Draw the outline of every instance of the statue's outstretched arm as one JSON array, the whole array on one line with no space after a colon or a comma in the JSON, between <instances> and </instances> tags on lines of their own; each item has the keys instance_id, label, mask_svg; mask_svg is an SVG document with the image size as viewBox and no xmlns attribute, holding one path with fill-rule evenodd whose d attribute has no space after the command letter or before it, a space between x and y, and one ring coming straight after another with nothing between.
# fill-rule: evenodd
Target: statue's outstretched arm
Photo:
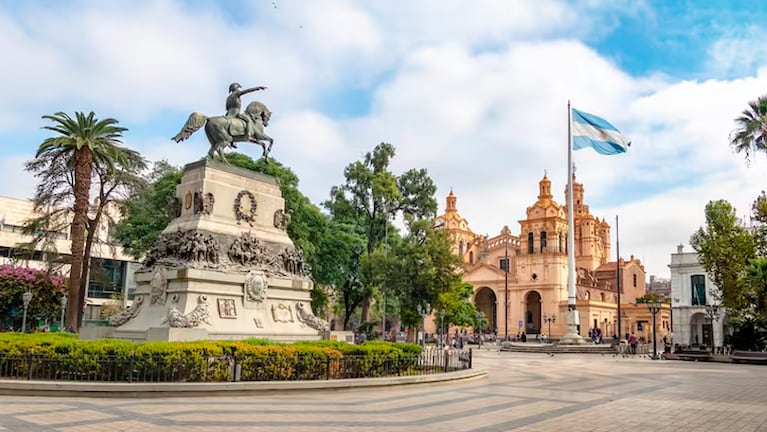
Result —
<instances>
[{"instance_id":1,"label":"statue's outstretched arm","mask_svg":"<svg viewBox=\"0 0 767 432\"><path fill-rule=\"evenodd\" d=\"M264 90L268 88L264 86L258 86L256 87L241 90L240 89L239 94L242 95L256 91Z\"/></svg>"}]
</instances>

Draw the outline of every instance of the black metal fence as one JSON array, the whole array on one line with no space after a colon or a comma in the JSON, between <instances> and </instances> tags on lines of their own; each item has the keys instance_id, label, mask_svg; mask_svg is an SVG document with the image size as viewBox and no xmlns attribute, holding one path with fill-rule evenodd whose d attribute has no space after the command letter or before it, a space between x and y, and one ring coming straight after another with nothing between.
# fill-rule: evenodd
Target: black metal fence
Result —
<instances>
[{"instance_id":1,"label":"black metal fence","mask_svg":"<svg viewBox=\"0 0 767 432\"><path fill-rule=\"evenodd\" d=\"M203 382L324 380L437 374L472 368L472 351L445 350L433 349L416 354L380 356L347 355L340 358L323 358L315 356L299 356L294 358L259 356L244 356L233 354L192 361L187 359L156 356L145 357L134 355L127 357L104 356L98 357L69 357L49 358L35 354L20 356L9 356L0 354L0 379L55 381L134 382Z\"/></svg>"}]
</instances>

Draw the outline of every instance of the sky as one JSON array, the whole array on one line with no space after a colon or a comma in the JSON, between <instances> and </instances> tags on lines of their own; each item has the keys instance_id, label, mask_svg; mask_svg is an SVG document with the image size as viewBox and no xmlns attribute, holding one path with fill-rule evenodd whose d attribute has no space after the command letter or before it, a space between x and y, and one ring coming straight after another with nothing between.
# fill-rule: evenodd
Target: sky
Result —
<instances>
[{"instance_id":1,"label":"sky","mask_svg":"<svg viewBox=\"0 0 767 432\"><path fill-rule=\"evenodd\" d=\"M343 184L343 168L384 141L398 149L391 168L398 174L412 168L426 168L437 185L441 213L451 187L458 198L458 210L477 234L497 235L506 224L517 236L527 208L537 200L538 182L546 171L557 201L563 203L567 172L567 105L606 118L633 142L628 153L604 157L587 148L573 153L578 181L585 185L585 201L592 213L613 225L613 255L615 251L615 217L620 216L620 255L641 258L648 274L668 277L670 256L693 232L704 223L704 207L709 200L726 199L747 219L752 202L767 183L767 157L758 154L749 164L729 147L729 136L746 104L767 92L767 46L764 41L767 4L741 1L639 1L609 0L453 1L449 0L291 1L20 1L0 0L0 50L7 66L0 68L0 195L30 199L36 181L22 168L47 136L41 116L58 112L93 111L101 118L113 117L128 129L124 142L152 161L164 159L179 166L203 157L209 145L201 132L179 145L171 141L191 112L221 115L230 82L269 88L243 97L243 106L255 99L264 102L274 114L266 132L274 138L273 157L297 172L301 191L319 206L334 185ZM261 148L241 143L239 149L257 159Z\"/></svg>"}]
</instances>

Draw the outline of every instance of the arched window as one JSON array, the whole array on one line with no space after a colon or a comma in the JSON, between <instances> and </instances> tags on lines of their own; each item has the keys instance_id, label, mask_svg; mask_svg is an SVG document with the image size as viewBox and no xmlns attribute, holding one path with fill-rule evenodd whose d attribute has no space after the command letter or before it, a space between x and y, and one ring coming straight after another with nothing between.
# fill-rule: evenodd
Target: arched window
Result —
<instances>
[{"instance_id":1,"label":"arched window","mask_svg":"<svg viewBox=\"0 0 767 432\"><path fill-rule=\"evenodd\" d=\"M474 260L474 253L475 252L471 251L469 253L469 263L472 264L473 264Z\"/></svg>"},{"instance_id":2,"label":"arched window","mask_svg":"<svg viewBox=\"0 0 767 432\"><path fill-rule=\"evenodd\" d=\"M543 230L540 234L540 250L541 254L546 252L547 242L547 233Z\"/></svg>"},{"instance_id":3,"label":"arched window","mask_svg":"<svg viewBox=\"0 0 767 432\"><path fill-rule=\"evenodd\" d=\"M462 258L463 257L464 251L464 242L462 241L460 241L459 246L459 254Z\"/></svg>"},{"instance_id":4,"label":"arched window","mask_svg":"<svg viewBox=\"0 0 767 432\"><path fill-rule=\"evenodd\" d=\"M600 293L600 301L604 302L605 300L605 295L604 293Z\"/></svg>"},{"instance_id":5,"label":"arched window","mask_svg":"<svg viewBox=\"0 0 767 432\"><path fill-rule=\"evenodd\" d=\"M534 252L534 234L531 232L529 232L528 235L528 254L533 254Z\"/></svg>"},{"instance_id":6,"label":"arched window","mask_svg":"<svg viewBox=\"0 0 767 432\"><path fill-rule=\"evenodd\" d=\"M588 300L590 300L590 291L586 291L585 295L585 299Z\"/></svg>"},{"instance_id":7,"label":"arched window","mask_svg":"<svg viewBox=\"0 0 767 432\"><path fill-rule=\"evenodd\" d=\"M633 274L633 287L637 287L637 274Z\"/></svg>"}]
</instances>

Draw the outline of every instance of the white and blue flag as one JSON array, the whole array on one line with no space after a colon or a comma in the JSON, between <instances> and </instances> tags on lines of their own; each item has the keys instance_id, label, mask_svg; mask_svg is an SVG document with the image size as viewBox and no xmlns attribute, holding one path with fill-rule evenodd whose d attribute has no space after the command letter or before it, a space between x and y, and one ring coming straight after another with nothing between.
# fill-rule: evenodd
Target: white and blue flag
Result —
<instances>
[{"instance_id":1,"label":"white and blue flag","mask_svg":"<svg viewBox=\"0 0 767 432\"><path fill-rule=\"evenodd\" d=\"M574 150L590 147L599 153L605 155L612 155L626 152L631 143L626 137L622 135L619 130L605 120L597 116L579 111L573 108L572 111L572 141Z\"/></svg>"}]
</instances>

